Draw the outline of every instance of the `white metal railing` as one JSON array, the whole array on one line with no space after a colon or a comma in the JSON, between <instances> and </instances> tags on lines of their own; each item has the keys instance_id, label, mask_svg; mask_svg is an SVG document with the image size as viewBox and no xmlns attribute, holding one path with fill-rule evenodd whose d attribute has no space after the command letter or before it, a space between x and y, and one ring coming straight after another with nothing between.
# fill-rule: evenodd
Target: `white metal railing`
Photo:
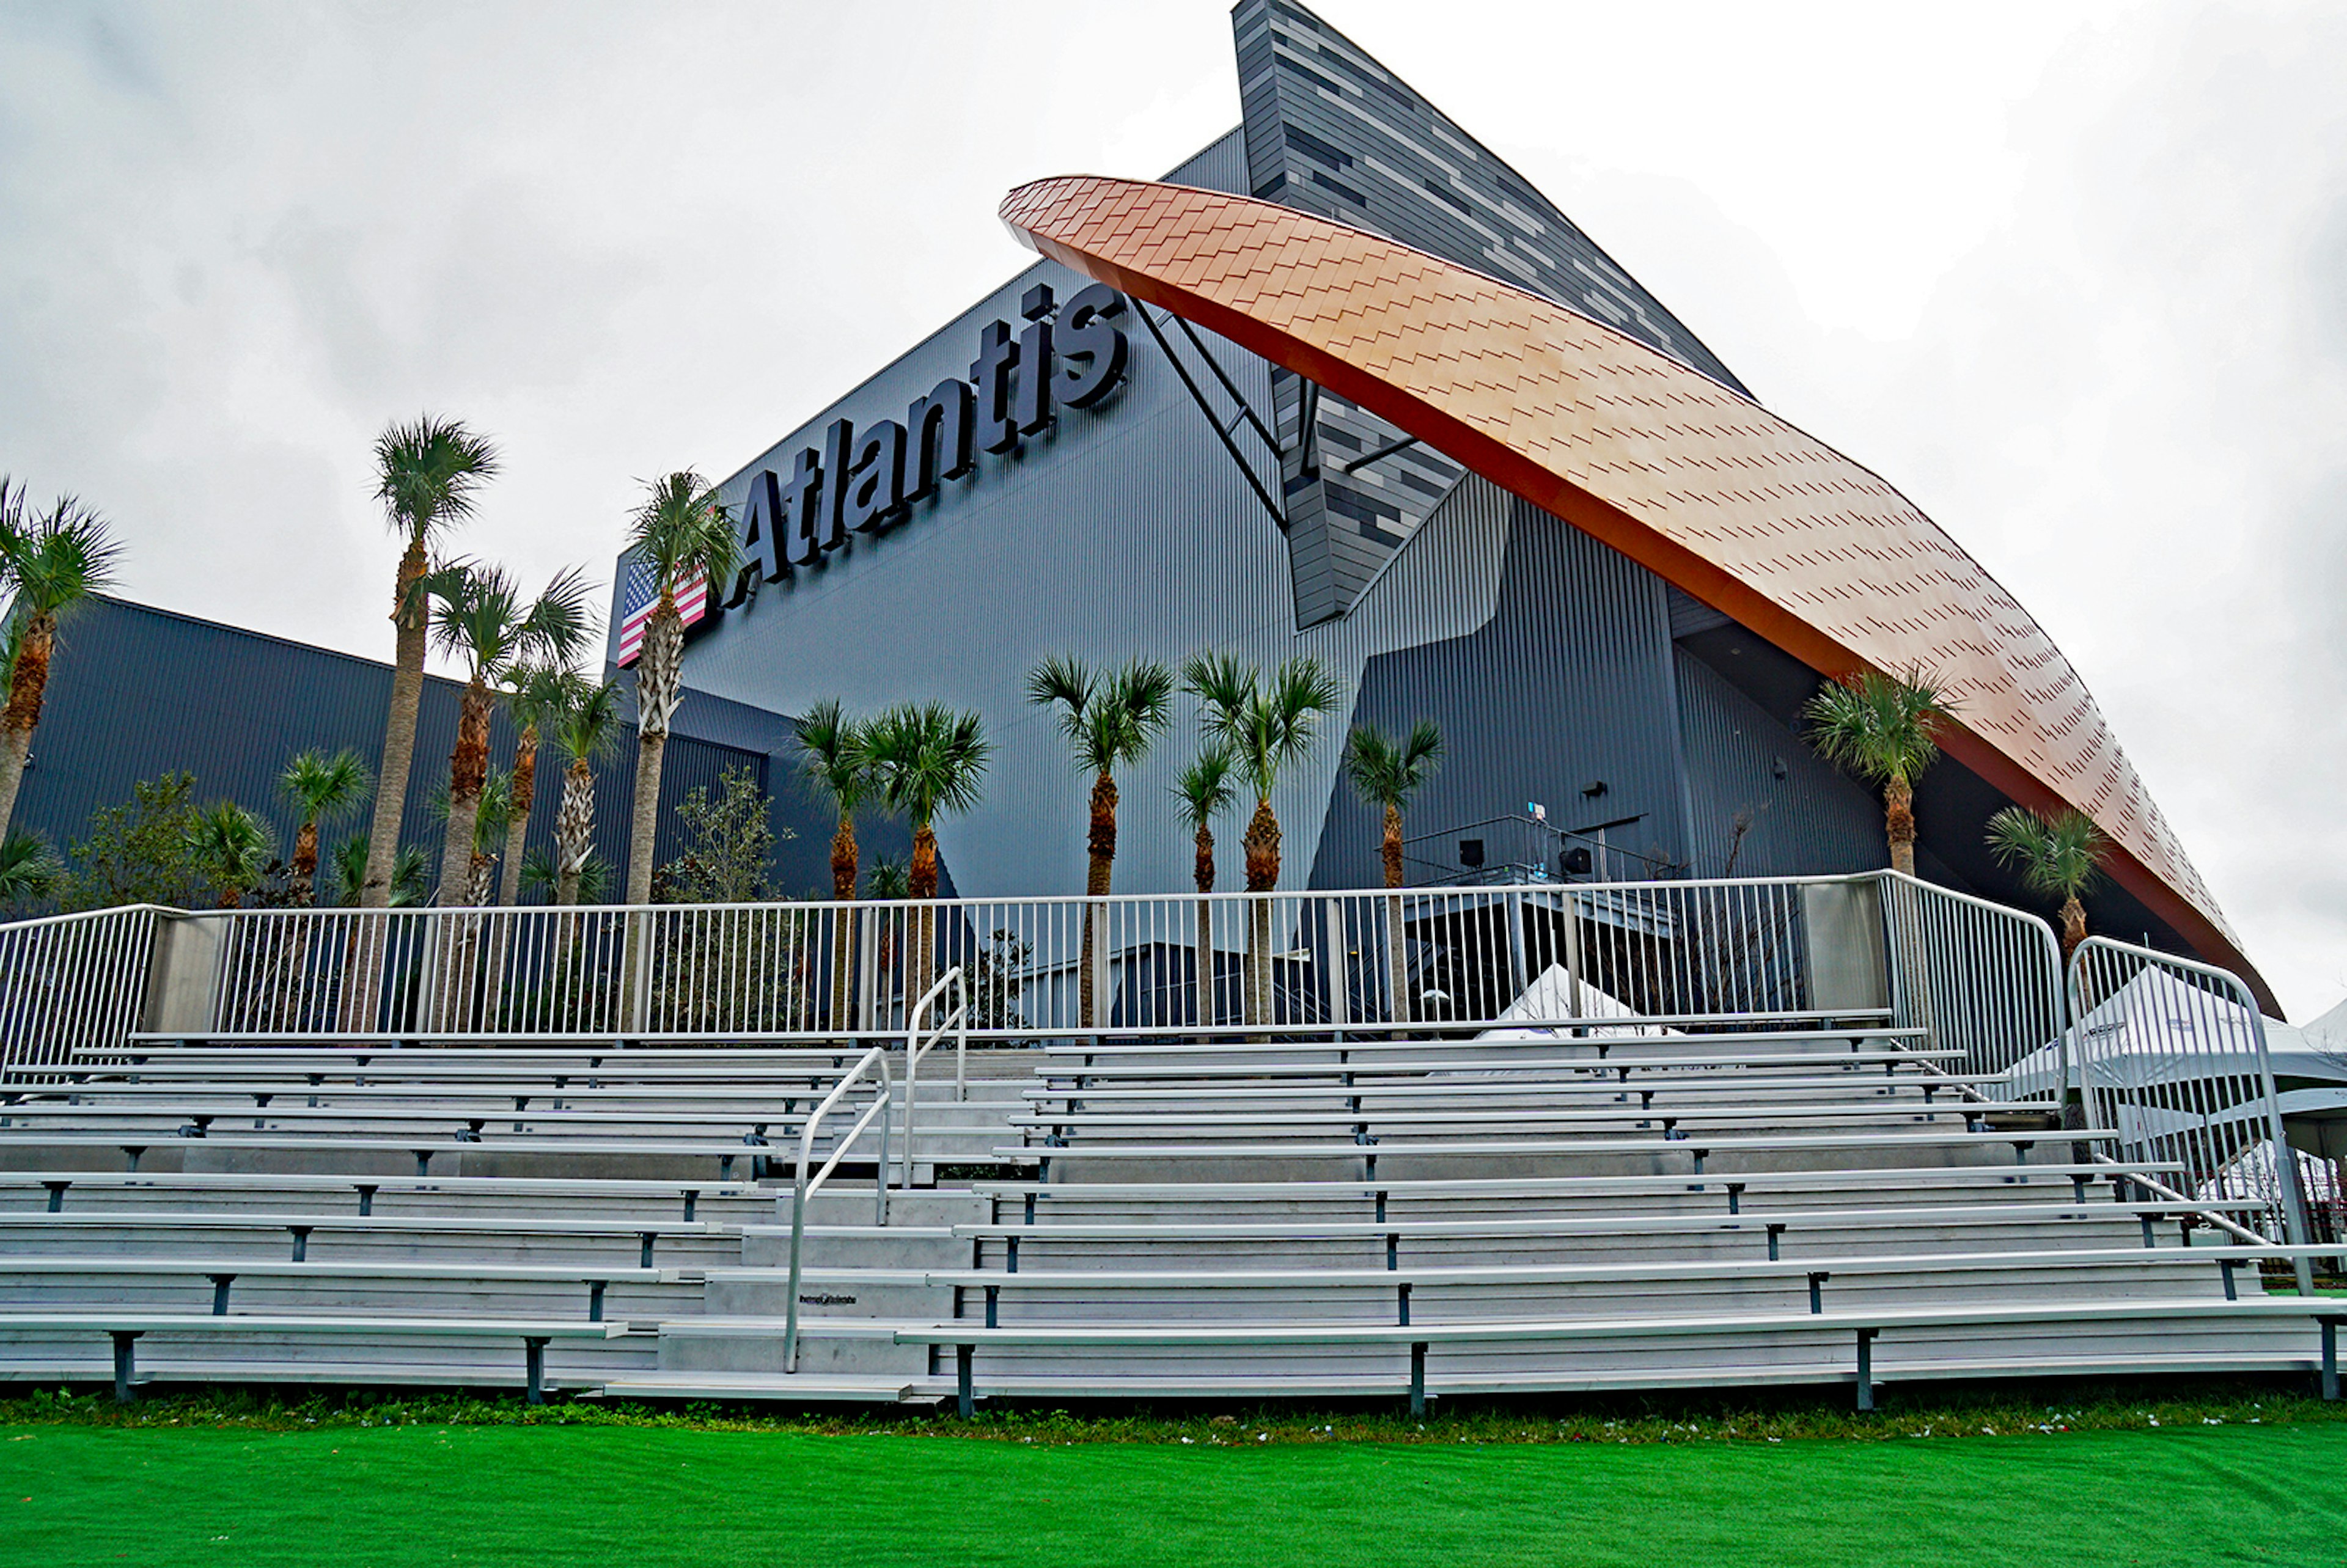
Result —
<instances>
[{"instance_id":1,"label":"white metal railing","mask_svg":"<svg viewBox=\"0 0 2347 1568\"><path fill-rule=\"evenodd\" d=\"M797 1334L806 1205L876 1116L880 1120L879 1145L876 1161L876 1225L887 1225L888 1117L891 1097L886 1043L872 1047L838 1081L809 1115L802 1130L794 1178L786 1309L785 1371L797 1370ZM808 1171L815 1136L823 1119L869 1073L878 1087L870 1105L835 1145L831 1156L810 1181Z\"/></svg>"},{"instance_id":2,"label":"white metal railing","mask_svg":"<svg viewBox=\"0 0 2347 1568\"><path fill-rule=\"evenodd\" d=\"M2041 919L1885 872L1849 876L1230 894L636 907L118 912L100 918L78 966L35 959L0 967L0 1016L10 1020L10 1065L118 1040L129 1029L221 1040L382 1036L523 1040L568 1037L872 1040L906 1035L936 976L961 969L958 1037L999 1044L1081 1036L1321 1037L1407 1026L1441 1034L1512 1024L1573 1025L1590 1010L1687 1020L1687 1027L1748 1027L1752 1020L1886 1016L1965 1049L1971 1071L2002 1072L2061 1031L2053 935ZM0 927L0 942L40 948L36 924Z\"/></svg>"},{"instance_id":3,"label":"white metal railing","mask_svg":"<svg viewBox=\"0 0 2347 1568\"><path fill-rule=\"evenodd\" d=\"M914 1143L919 1061L950 1033L956 1040L956 1102L967 1100L968 989L962 969L957 966L939 978L915 1003L909 1010L905 1036L904 1104L901 1138L902 1185L909 1189L914 1180ZM938 1001L949 992L956 998L953 1008L925 1034L921 1025L925 1016L935 1017Z\"/></svg>"},{"instance_id":4,"label":"white metal railing","mask_svg":"<svg viewBox=\"0 0 2347 1568\"><path fill-rule=\"evenodd\" d=\"M77 1054L118 1049L140 1027L150 993L156 932L162 922L180 917L173 910L142 905L0 925L0 1066L15 1072L64 1063Z\"/></svg>"},{"instance_id":5,"label":"white metal railing","mask_svg":"<svg viewBox=\"0 0 2347 1568\"><path fill-rule=\"evenodd\" d=\"M2186 1195L2207 1202L2248 1200L2263 1204L2260 1239L2303 1246L2312 1240L2295 1154L2287 1141L2260 1005L2241 979L2220 968L2106 938L2091 937L2074 951L2067 969L2071 1050L2088 1119L2116 1131L2118 1159L2181 1163ZM2311 1266L2304 1256L2294 1259L2301 1292L2311 1291Z\"/></svg>"}]
</instances>

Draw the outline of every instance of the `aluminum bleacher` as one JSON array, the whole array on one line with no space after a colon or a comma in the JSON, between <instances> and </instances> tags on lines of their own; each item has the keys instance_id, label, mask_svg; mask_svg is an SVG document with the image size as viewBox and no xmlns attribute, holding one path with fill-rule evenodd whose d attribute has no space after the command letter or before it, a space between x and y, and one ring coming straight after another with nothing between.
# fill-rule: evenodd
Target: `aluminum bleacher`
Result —
<instances>
[{"instance_id":1,"label":"aluminum bleacher","mask_svg":"<svg viewBox=\"0 0 2347 1568\"><path fill-rule=\"evenodd\" d=\"M1048 951L1019 984L956 958L953 929L1073 932L1060 907L936 907L936 963L912 971L903 907L830 910L756 919L798 1008L661 1019L657 999L706 990L643 959L587 1012L632 1028L494 1029L495 956L559 949L494 927L544 912L412 912L466 928L468 1014L377 975L282 968L281 995L237 974L237 958L450 951L448 933L293 912L204 917L115 911L113 926L0 927L0 1379L171 1382L505 1387L575 1396L821 1401L1381 1397L1699 1386L1840 1385L1864 1408L1886 1381L2207 1370L2314 1374L2334 1393L2341 1302L2301 1290L2332 1254L2295 1219L2268 1080L2241 1091L2231 1059L2176 1089L2198 1121L2147 1117L2158 1096L2103 1087L2043 924L1886 875L1865 878L1631 888L1283 897L1267 922L1291 968L1207 989L1143 985L1112 957L1166 927L1194 935L1199 900L1102 902L1096 1018ZM1450 993L1397 1004L1379 921ZM1220 900L1243 958L1266 926L1261 900ZM60 992L67 971L135 990L130 1001ZM2222 998L2213 970L2137 956ZM1317 991L1295 982L1296 953L1319 953ZM660 935L672 912L605 912ZM888 930L898 973L868 972Z\"/></svg>"}]
</instances>

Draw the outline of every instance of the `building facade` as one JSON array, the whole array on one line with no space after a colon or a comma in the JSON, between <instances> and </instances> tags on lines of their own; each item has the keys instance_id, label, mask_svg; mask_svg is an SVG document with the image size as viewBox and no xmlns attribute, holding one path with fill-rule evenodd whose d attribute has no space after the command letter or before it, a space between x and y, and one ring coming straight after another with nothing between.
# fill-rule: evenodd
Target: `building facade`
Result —
<instances>
[{"instance_id":1,"label":"building facade","mask_svg":"<svg viewBox=\"0 0 2347 1568\"><path fill-rule=\"evenodd\" d=\"M968 894L1070 893L1083 886L1085 789L1049 715L1024 701L1027 671L1052 652L1102 663L1218 651L1266 667L1309 653L1336 676L1341 701L1325 741L1274 799L1285 833L1284 886L1352 887L1378 880L1378 821L1338 781L1345 727L1439 723L1448 755L1411 812L1413 881L1514 874L1621 878L1828 874L1885 865L1881 803L1806 744L1798 711L1824 678L1865 667L1939 671L1966 704L1918 795L1919 868L1930 879L2012 902L2032 902L1984 852L1983 823L2007 803L2086 809L2116 842L2110 882L2090 901L2097 928L2247 968L2229 928L2068 667L2027 615L1888 484L1774 419L1686 324L1468 132L1302 5L1243 0L1232 13L1245 120L1159 181L1042 180L1007 200L1004 219L1042 258L746 463L721 485L750 562L693 626L686 684L742 711L789 715L828 695L856 712L930 698L980 711L997 748L981 807L938 828L945 862ZM1184 708L1174 733L1123 784L1116 886L1137 893L1189 887L1192 850L1170 790L1195 747L1195 710ZM1700 416L1702 452L1594 409L1653 394ZM1559 454L1608 441L1657 475L1646 496L1621 496ZM1695 497L1680 470L1792 463L1809 478ZM1361 346L1374 335L1451 347L1378 359ZM1804 514L1778 501L1806 485L1843 497ZM1533 371L1551 383L1546 413L1521 401ZM1226 888L1244 814L1225 824Z\"/></svg>"}]
</instances>

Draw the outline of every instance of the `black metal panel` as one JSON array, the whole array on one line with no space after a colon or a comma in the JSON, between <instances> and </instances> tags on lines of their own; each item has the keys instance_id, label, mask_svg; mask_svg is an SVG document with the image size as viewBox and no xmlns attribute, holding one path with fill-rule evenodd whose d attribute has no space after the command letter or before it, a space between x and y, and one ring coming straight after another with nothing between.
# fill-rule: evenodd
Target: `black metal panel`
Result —
<instances>
[{"instance_id":1,"label":"black metal panel","mask_svg":"<svg viewBox=\"0 0 2347 1568\"><path fill-rule=\"evenodd\" d=\"M1677 864L1686 852L1665 602L1660 579L1609 548L1525 502L1512 504L1506 558L1494 615L1473 633L1371 658L1363 674L1352 718L1399 734L1421 717L1433 718L1444 731L1447 757L1410 812L1411 831L1471 822L1543 804L1554 826L1573 830L1637 819L1609 833L1609 842L1632 853ZM1328 809L1312 870L1311 886L1372 886L1379 881L1380 819L1342 786Z\"/></svg>"},{"instance_id":2,"label":"black metal panel","mask_svg":"<svg viewBox=\"0 0 2347 1568\"><path fill-rule=\"evenodd\" d=\"M86 835L92 811L127 799L134 783L176 770L194 774L200 800L233 799L272 823L282 849L289 849L297 820L278 792L277 777L292 755L304 749L356 751L373 770L379 765L392 671L384 664L126 601L101 598L67 618L15 820L64 849ZM445 783L462 698L460 683L432 676L425 682L402 825L402 842L427 846L435 870L441 837L429 804ZM679 733L671 738L663 765L659 852L664 859L677 851L674 807L695 784L712 785L725 766L751 765L765 785L767 757L756 751ZM598 773L596 852L615 867L624 863L637 746L629 729ZM542 751L528 846L533 852L551 843L564 761L550 746ZM514 734L501 712L491 721L491 756L496 766L510 766ZM328 827L328 844L364 829L364 814Z\"/></svg>"}]
</instances>

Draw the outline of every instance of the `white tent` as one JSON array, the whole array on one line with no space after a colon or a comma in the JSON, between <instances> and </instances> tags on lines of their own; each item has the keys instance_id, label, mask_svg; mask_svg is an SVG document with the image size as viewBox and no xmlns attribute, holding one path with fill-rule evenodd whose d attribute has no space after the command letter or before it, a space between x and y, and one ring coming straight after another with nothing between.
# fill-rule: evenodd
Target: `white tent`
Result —
<instances>
[{"instance_id":1,"label":"white tent","mask_svg":"<svg viewBox=\"0 0 2347 1568\"><path fill-rule=\"evenodd\" d=\"M1586 1039L1652 1038L1680 1035L1683 1031L1659 1025L1633 1022L1583 1024L1577 1035L1561 1020L1632 1020L1640 1016L1621 1000L1583 980L1576 981L1561 965L1551 965L1499 1016L1500 1026L1479 1032L1478 1040L1505 1042ZM1578 986L1578 1007L1573 1001Z\"/></svg>"},{"instance_id":2,"label":"white tent","mask_svg":"<svg viewBox=\"0 0 2347 1568\"><path fill-rule=\"evenodd\" d=\"M2164 968L2147 967L2093 1009L2071 1033L2070 1087L2090 1082L2097 1091L2120 1092L2133 1102L2183 1102L2161 1091L2211 1078L2255 1079L2257 1034L2250 1010L2223 996L2187 984ZM2297 1148L2327 1159L2347 1153L2347 1050L2336 1049L2330 1035L2314 1033L2333 1019L2347 1026L2347 1006L2302 1030L2278 1020L2263 1019L2265 1041L2289 1139ZM2008 1077L2017 1093L2046 1092L2058 1071L2059 1048L2051 1042L2016 1064ZM2262 1114L2262 1108L2246 1104L2232 1112L2219 1108L2212 1120L2222 1122ZM2198 1116L2152 1114L2152 1122L2200 1120Z\"/></svg>"}]
</instances>

